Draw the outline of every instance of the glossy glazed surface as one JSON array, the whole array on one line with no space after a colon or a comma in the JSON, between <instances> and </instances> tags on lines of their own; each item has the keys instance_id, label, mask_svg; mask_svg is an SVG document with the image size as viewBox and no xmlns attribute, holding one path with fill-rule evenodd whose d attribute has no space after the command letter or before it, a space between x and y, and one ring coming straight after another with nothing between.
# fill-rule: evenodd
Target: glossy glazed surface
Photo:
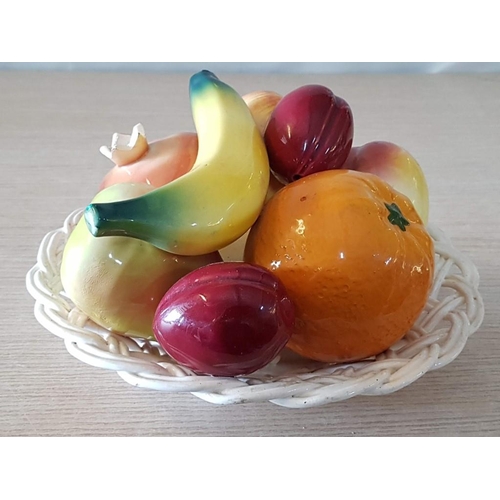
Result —
<instances>
[{"instance_id":1,"label":"glossy glazed surface","mask_svg":"<svg viewBox=\"0 0 500 500\"><path fill-rule=\"evenodd\" d=\"M282 97L280 94L270 91L255 91L244 95L243 98L249 108L260 133L263 138L272 113Z\"/></svg>"},{"instance_id":2,"label":"glossy glazed surface","mask_svg":"<svg viewBox=\"0 0 500 500\"><path fill-rule=\"evenodd\" d=\"M117 165L108 172L101 183L100 190L117 183L134 182L146 183L154 187L160 187L189 172L193 166L198 152L198 143L197 134L184 132L148 144L148 149L144 155L125 165Z\"/></svg>"},{"instance_id":3,"label":"glossy glazed surface","mask_svg":"<svg viewBox=\"0 0 500 500\"><path fill-rule=\"evenodd\" d=\"M410 201L376 176L347 170L335 170L314 174L281 189L266 205L261 216L250 232L245 250L245 261L266 267L281 280L294 304L297 318L294 333L288 346L299 354L322 361L344 361L362 359L384 351L403 336L412 325L424 307L432 280L434 264L433 243Z\"/></svg>"},{"instance_id":4,"label":"glossy glazed surface","mask_svg":"<svg viewBox=\"0 0 500 500\"><path fill-rule=\"evenodd\" d=\"M61 280L65 291L72 301L94 321L105 328L118 332L143 337L153 337L152 324L156 307L166 292L178 279L197 268L221 260L219 253L190 257L182 257L162 251L143 241L119 236L96 238L90 234L82 217L72 232L64 249L61 271ZM117 184L107 188L96 195L94 202L105 202L130 198L150 192L153 188L145 184Z\"/></svg>"},{"instance_id":5,"label":"glossy glazed surface","mask_svg":"<svg viewBox=\"0 0 500 500\"><path fill-rule=\"evenodd\" d=\"M306 85L295 90L284 96L274 109L265 133L265 141L269 156L270 166L272 170L282 182L291 182L316 172L332 169L341 168L351 149L353 137L353 119L351 110L347 102L334 94L330 89L320 85Z\"/></svg>"},{"instance_id":6,"label":"glossy glazed surface","mask_svg":"<svg viewBox=\"0 0 500 500\"><path fill-rule=\"evenodd\" d=\"M406 196L411 200L424 223L427 224L429 211L429 196L427 182L422 169L414 157L407 151L394 143L383 141L374 141L359 147L353 147L343 167L348 169L375 174L386 181L394 188Z\"/></svg>"},{"instance_id":7,"label":"glossy glazed surface","mask_svg":"<svg viewBox=\"0 0 500 500\"><path fill-rule=\"evenodd\" d=\"M293 307L282 284L266 269L242 263L223 263L210 265L190 273L172 287L159 304L154 323L155 336L164 349L177 361L198 373L220 376L233 376L251 373L271 362L290 339L294 317Z\"/></svg>"},{"instance_id":8,"label":"glossy glazed surface","mask_svg":"<svg viewBox=\"0 0 500 500\"><path fill-rule=\"evenodd\" d=\"M145 150L138 145L137 150L137 156L133 156L134 151L127 152L131 159L128 163L115 165L106 175L101 183L99 190L118 183L133 182L145 183L155 187L160 187L172 181L190 171L196 160L198 152L198 138L196 133L184 132L148 143ZM262 136L263 136L273 110L281 98L280 94L270 91L255 91L242 96L246 103ZM276 190L276 186L283 187L273 176L267 197L272 196Z\"/></svg>"},{"instance_id":9,"label":"glossy glazed surface","mask_svg":"<svg viewBox=\"0 0 500 500\"><path fill-rule=\"evenodd\" d=\"M247 105L237 92L208 71L203 71L190 78L190 93L193 116L198 135L199 149L195 164L190 172L158 189L133 200L104 204L91 204L84 213L90 231L96 236L124 235L144 240L164 250L181 255L195 255L204 254L223 248L243 235L257 219L263 205L269 185L269 165L265 145Z\"/></svg>"}]
</instances>

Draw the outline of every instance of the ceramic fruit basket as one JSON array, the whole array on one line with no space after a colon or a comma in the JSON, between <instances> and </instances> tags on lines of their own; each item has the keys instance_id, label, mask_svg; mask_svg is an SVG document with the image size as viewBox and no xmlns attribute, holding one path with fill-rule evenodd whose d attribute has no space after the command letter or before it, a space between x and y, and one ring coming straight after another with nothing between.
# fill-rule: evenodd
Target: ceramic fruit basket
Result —
<instances>
[{"instance_id":1,"label":"ceramic fruit basket","mask_svg":"<svg viewBox=\"0 0 500 500\"><path fill-rule=\"evenodd\" d=\"M422 169L408 152L391 143L379 142L352 148L353 124L350 106L323 86L309 85L282 97L272 92L256 92L243 97L205 70L190 78L190 97L197 134L186 133L148 144L142 125L135 126L131 136L114 135L111 148L101 151L115 163L90 206L72 212L60 227L44 236L35 264L26 276L26 287L35 300L35 317L47 330L63 340L68 352L86 364L114 371L132 386L172 393L188 393L216 405L266 401L289 408L318 406L363 395L384 395L400 390L427 373L453 362L482 322L484 314L477 268L438 227L428 223L428 193Z\"/></svg>"}]
</instances>

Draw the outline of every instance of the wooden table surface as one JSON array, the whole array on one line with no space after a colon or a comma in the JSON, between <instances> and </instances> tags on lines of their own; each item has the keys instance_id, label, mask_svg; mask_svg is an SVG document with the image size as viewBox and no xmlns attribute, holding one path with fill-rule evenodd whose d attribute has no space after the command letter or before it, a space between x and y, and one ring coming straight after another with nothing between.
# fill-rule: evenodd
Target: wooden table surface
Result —
<instances>
[{"instance_id":1,"label":"wooden table surface","mask_svg":"<svg viewBox=\"0 0 500 500\"><path fill-rule=\"evenodd\" d=\"M150 140L193 128L188 96L188 74L0 72L0 198L1 202L0 275L1 305L0 346L0 436L343 436L500 435L500 230L500 75L218 75L242 93L264 88L284 94L305 83L325 84L350 103L355 119L355 145L375 140L389 140L406 148L418 159L427 176L430 191L431 221L441 227L478 266L486 312L483 324L456 360L440 370L430 372L403 390L384 397L361 397L320 407L292 411L266 402L218 407L190 395L165 394L128 385L115 373L83 364L67 352L62 341L43 328L33 316L34 301L25 289L25 274L35 262L39 242L48 231L59 227L69 211L88 204L111 163L98 152L101 145L109 145L113 132L129 133L134 123L143 122Z\"/></svg>"}]
</instances>

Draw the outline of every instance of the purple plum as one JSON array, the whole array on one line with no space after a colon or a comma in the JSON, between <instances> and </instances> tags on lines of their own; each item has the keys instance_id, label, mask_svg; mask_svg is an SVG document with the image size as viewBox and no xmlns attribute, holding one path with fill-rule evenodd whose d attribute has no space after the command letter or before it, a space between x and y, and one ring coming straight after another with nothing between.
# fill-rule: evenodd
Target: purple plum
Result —
<instances>
[{"instance_id":1,"label":"purple plum","mask_svg":"<svg viewBox=\"0 0 500 500\"><path fill-rule=\"evenodd\" d=\"M274 109L265 132L265 141L271 168L278 179L284 183L289 183L311 174L325 170L341 168L351 150L353 139L353 118L350 106L345 100L333 94L331 90L321 85L307 85L298 88L283 97Z\"/></svg>"},{"instance_id":2,"label":"purple plum","mask_svg":"<svg viewBox=\"0 0 500 500\"><path fill-rule=\"evenodd\" d=\"M282 283L268 270L259 266L237 262L224 262L202 267L186 275L170 288L158 305L153 325L155 336L159 343L173 359L197 373L218 376L235 376L249 374L263 367L273 360L289 341L295 318L293 306Z\"/></svg>"}]
</instances>

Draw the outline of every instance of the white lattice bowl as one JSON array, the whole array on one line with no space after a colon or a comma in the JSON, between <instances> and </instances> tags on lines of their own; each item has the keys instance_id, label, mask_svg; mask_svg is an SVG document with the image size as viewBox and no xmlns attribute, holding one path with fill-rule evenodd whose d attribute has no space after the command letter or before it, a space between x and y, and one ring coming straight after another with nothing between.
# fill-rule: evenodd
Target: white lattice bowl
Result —
<instances>
[{"instance_id":1,"label":"white lattice bowl","mask_svg":"<svg viewBox=\"0 0 500 500\"><path fill-rule=\"evenodd\" d=\"M414 326L400 342L375 358L356 363L342 364L327 364L306 360L286 350L265 368L245 377L232 378L200 376L179 365L165 353L157 343L111 333L92 322L66 297L62 288L59 271L65 242L83 213L80 208L68 216L62 227L47 234L40 245L36 264L28 273L26 279L27 289L35 300L35 318L50 332L63 339L68 352L80 360L94 366L116 371L124 380L132 385L167 392L191 393L200 398L215 404L229 404L264 401L291 408L317 406L361 395L383 395L402 389L429 371L443 367L455 359L463 349L469 336L479 329L484 316L484 305L478 289L479 281L478 271L472 262L455 248L443 232L431 225L428 229L435 242L436 261L434 283L425 309Z\"/></svg>"}]
</instances>

